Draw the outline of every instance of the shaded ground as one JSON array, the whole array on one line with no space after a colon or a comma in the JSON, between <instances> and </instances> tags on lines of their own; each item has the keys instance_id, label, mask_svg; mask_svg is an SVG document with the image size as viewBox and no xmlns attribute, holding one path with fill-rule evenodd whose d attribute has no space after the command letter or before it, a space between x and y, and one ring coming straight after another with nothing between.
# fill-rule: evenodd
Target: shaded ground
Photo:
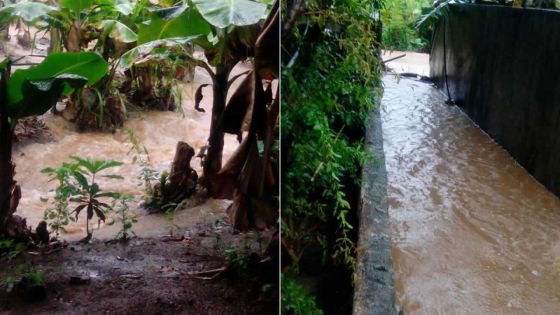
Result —
<instances>
[{"instance_id":1,"label":"shaded ground","mask_svg":"<svg viewBox=\"0 0 560 315\"><path fill-rule=\"evenodd\" d=\"M278 309L278 272L277 257L267 260L257 254L265 251L271 232L260 235L235 233L233 229L219 220L215 224L200 225L186 231L182 237L132 239L128 244L99 242L89 245L71 243L66 247L50 254L39 254L33 251L24 254L45 277L47 296L42 302L28 303L14 293L8 294L3 288L0 293L0 313L5 314L74 314L78 313L105 314L276 314ZM228 270L220 273L201 274L200 272L227 266ZM86 284L70 284L71 276L79 276ZM4 265L0 270L0 277L5 277L7 269Z\"/></svg>"}]
</instances>

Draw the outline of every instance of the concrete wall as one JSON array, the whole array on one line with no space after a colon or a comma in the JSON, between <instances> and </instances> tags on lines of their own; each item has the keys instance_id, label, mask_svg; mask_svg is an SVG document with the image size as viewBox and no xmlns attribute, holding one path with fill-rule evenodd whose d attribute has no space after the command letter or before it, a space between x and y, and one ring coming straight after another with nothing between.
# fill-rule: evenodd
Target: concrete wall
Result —
<instances>
[{"instance_id":1,"label":"concrete wall","mask_svg":"<svg viewBox=\"0 0 560 315\"><path fill-rule=\"evenodd\" d=\"M560 12L534 9L517 9L509 7L474 5L451 5L448 17L437 24L430 60L431 76L445 92L444 67L444 53L447 58L447 70L450 95L456 102L475 122L503 147L524 167L556 195L560 195ZM446 50L444 51L444 32L446 36Z\"/></svg>"},{"instance_id":2,"label":"concrete wall","mask_svg":"<svg viewBox=\"0 0 560 315\"><path fill-rule=\"evenodd\" d=\"M383 147L383 141L382 128L379 110L379 105L375 111L371 113L366 126L366 133L365 142L366 149L376 157L376 162L370 161L363 166L362 173L362 184L359 209L358 211L359 223L358 241L356 263L356 274L357 278L354 289L353 315L393 315L397 314L395 302L395 293L392 264L390 225L387 200L387 177Z\"/></svg>"}]
</instances>

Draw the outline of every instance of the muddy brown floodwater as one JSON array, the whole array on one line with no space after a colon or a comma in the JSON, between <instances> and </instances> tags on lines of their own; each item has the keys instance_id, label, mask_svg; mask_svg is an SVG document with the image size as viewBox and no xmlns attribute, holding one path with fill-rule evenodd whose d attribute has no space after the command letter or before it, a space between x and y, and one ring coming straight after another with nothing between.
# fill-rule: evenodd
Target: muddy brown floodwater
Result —
<instances>
[{"instance_id":1,"label":"muddy brown floodwater","mask_svg":"<svg viewBox=\"0 0 560 315\"><path fill-rule=\"evenodd\" d=\"M393 238L393 259L398 303L407 314L560 314L560 201L533 178L487 135L456 107L443 104L446 97L431 85L407 79L396 80L395 75L385 75L384 80L385 90L382 102L383 131L388 177L388 196Z\"/></svg>"},{"instance_id":2,"label":"muddy brown floodwater","mask_svg":"<svg viewBox=\"0 0 560 315\"><path fill-rule=\"evenodd\" d=\"M48 113L41 117L50 130L54 139L45 143L26 141L15 146L13 155L16 166L16 179L22 187L22 197L17 213L27 219L28 224L34 227L42 218L47 204L41 201L41 197L52 197L56 183L48 181L48 177L40 172L45 167L59 166L72 155L100 159L112 159L124 162L122 166L112 169L114 173L123 176L125 180L99 180L102 189L135 195L136 199L131 205L131 213L140 220L133 228L137 235L143 237L152 237L168 234L173 227L183 227L201 223L213 222L217 219L224 219L226 209L231 201L211 199L187 209L176 211L172 222L164 214L147 215L146 210L139 206L144 189L138 186L139 165L132 163L133 154L129 154L131 143L127 130L131 129L139 140L148 150L152 166L159 172L169 170L178 141L185 141L195 148L196 152L205 144L209 134L211 115L212 87L205 87L203 91L204 97L200 107L207 109L204 113L196 111L193 107L194 93L199 84L211 83L210 77L203 71L198 68L195 75L194 84L185 84L183 88L183 112L147 112L136 114L125 123L123 127L114 134L95 132L78 133L71 124L60 117ZM78 223L71 223L61 237L68 240L77 240L86 236L84 216L80 216ZM99 230L94 231L94 238L106 239L115 237L119 227L102 224ZM224 162L232 155L238 144L235 136L225 135ZM200 158L195 158L191 164L200 176L202 170ZM231 74L235 75L248 69L247 65L240 63ZM242 80L237 79L230 89L230 96ZM97 228L96 219L93 227Z\"/></svg>"}]
</instances>

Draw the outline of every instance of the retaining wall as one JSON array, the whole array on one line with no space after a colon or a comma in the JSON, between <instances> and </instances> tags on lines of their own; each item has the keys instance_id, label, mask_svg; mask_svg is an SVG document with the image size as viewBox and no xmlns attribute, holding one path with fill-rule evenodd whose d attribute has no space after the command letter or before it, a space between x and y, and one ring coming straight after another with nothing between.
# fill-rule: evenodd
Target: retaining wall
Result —
<instances>
[{"instance_id":1,"label":"retaining wall","mask_svg":"<svg viewBox=\"0 0 560 315\"><path fill-rule=\"evenodd\" d=\"M366 150L374 155L376 160L365 163L362 172L362 184L359 209L358 210L359 226L356 265L356 274L357 278L354 291L353 315L391 315L396 314L395 301L395 292L392 266L390 224L387 200L387 177L383 147L383 140L381 120L379 110L380 106L376 106L376 110L370 114L366 128L365 144Z\"/></svg>"}]
</instances>

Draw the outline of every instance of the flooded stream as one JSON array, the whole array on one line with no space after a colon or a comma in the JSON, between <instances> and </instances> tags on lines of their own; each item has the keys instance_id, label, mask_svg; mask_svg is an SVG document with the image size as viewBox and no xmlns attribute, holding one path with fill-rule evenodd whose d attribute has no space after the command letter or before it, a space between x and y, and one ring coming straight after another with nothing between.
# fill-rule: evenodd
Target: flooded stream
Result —
<instances>
[{"instance_id":1,"label":"flooded stream","mask_svg":"<svg viewBox=\"0 0 560 315\"><path fill-rule=\"evenodd\" d=\"M163 214L147 215L147 211L140 206L144 188L138 186L140 165L132 163L134 153L129 154L132 145L127 130L131 129L140 142L147 148L152 166L159 172L169 169L174 155L177 141L186 141L197 151L206 144L210 127L212 99L212 87L206 87L203 91L204 97L200 107L207 109L204 113L194 110L193 100L196 87L203 83L211 83L209 76L205 72L197 70L193 84L185 84L183 91L183 112L147 112L134 114L117 133L76 132L74 126L60 117L46 114L42 117L54 139L46 143L26 142L16 145L13 154L16 165L16 179L22 187L22 197L17 213L26 218L30 226L36 226L43 217L44 210L48 205L40 200L41 197L53 196L52 190L56 184L48 181L48 177L40 172L42 168L59 166L72 155L100 159L111 159L125 162L122 166L112 169L114 173L123 176L125 180L99 180L102 189L135 195L136 201L131 204L131 211L140 221L132 227L138 236L158 236L168 234L173 225L183 227L224 218L229 201L210 199L200 205L177 211L172 222ZM77 240L85 237L85 218L82 213L77 224L71 223L62 237L71 240ZM103 226L94 232L94 237L99 239L114 238L118 231L118 226ZM224 162L232 155L238 144L235 136L225 135ZM194 158L191 164L200 176L202 170L200 158ZM234 75L245 70L248 66L241 64L233 70ZM237 80L230 90L230 95L242 80ZM93 220L95 227L97 229L97 220Z\"/></svg>"},{"instance_id":2,"label":"flooded stream","mask_svg":"<svg viewBox=\"0 0 560 315\"><path fill-rule=\"evenodd\" d=\"M446 97L438 90L427 84L408 79L397 80L394 75L385 75L385 90L382 103L383 132L388 176L388 197L393 239L393 259L398 303L406 314L560 314L560 200L535 180L501 148L456 107L443 104Z\"/></svg>"}]
</instances>

